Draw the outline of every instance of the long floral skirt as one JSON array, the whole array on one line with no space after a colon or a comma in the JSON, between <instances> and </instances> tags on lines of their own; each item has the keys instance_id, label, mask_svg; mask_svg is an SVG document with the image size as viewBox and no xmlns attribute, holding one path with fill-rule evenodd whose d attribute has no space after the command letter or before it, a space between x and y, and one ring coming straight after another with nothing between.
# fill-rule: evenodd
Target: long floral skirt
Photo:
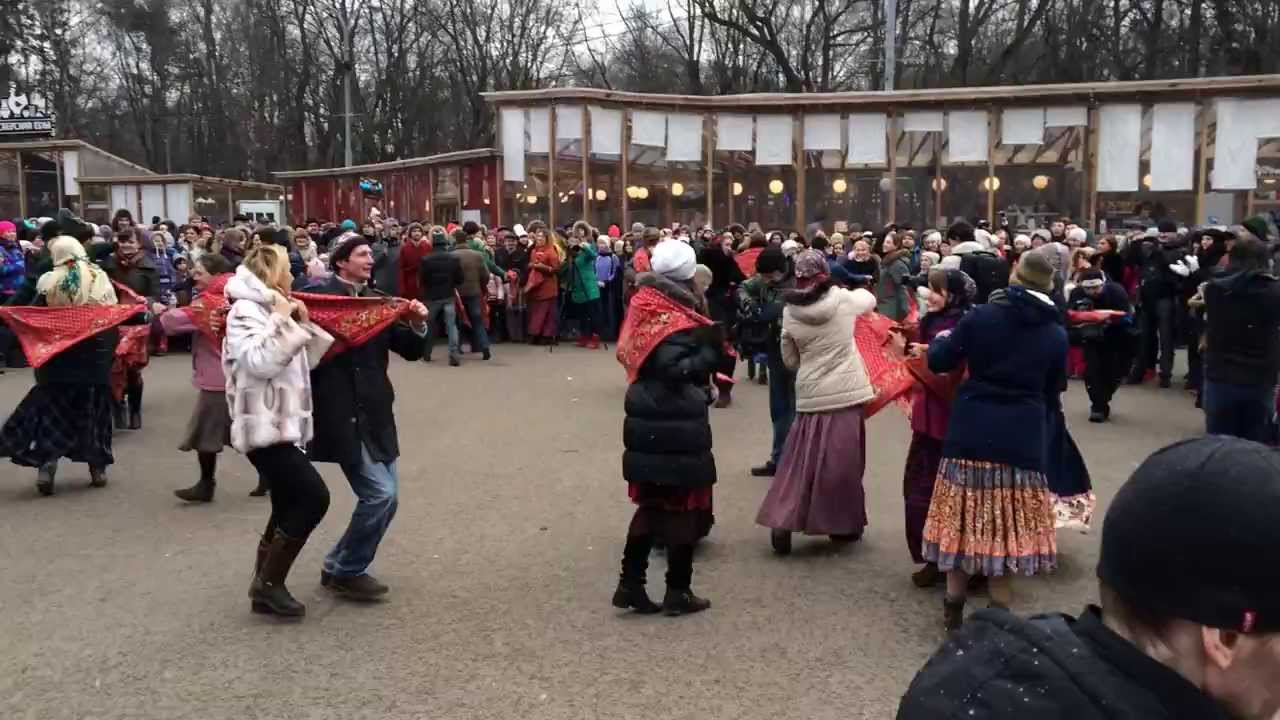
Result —
<instances>
[{"instance_id":1,"label":"long floral skirt","mask_svg":"<svg viewBox=\"0 0 1280 720\"><path fill-rule=\"evenodd\" d=\"M797 413L787 438L776 474L758 513L757 523L769 528L801 532L812 535L859 535L867 524L863 478L866 457L863 407L856 406L829 412Z\"/></svg>"},{"instance_id":2,"label":"long floral skirt","mask_svg":"<svg viewBox=\"0 0 1280 720\"><path fill-rule=\"evenodd\" d=\"M923 433L914 431L905 464L903 492L904 496L906 541L913 561L918 564L925 562L922 551L923 533L942 456L943 441Z\"/></svg>"},{"instance_id":3,"label":"long floral skirt","mask_svg":"<svg viewBox=\"0 0 1280 720\"><path fill-rule=\"evenodd\" d=\"M62 383L34 385L0 429L0 457L9 457L14 464L29 467L37 467L64 457L74 462L83 462L93 467L104 468L113 463L112 446L112 399L110 386Z\"/></svg>"},{"instance_id":4,"label":"long floral skirt","mask_svg":"<svg viewBox=\"0 0 1280 720\"><path fill-rule=\"evenodd\" d=\"M1055 569L1057 556L1054 508L1045 477L1042 473L1001 464L944 457L939 466L923 534L923 557L945 571L959 569L969 574L999 577L1008 574L1034 575Z\"/></svg>"}]
</instances>

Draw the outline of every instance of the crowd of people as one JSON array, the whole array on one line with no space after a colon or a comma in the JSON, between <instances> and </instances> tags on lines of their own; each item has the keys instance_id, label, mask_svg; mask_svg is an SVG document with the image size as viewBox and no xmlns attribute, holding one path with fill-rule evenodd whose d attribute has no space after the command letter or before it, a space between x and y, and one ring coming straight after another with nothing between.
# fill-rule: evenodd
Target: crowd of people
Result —
<instances>
[{"instance_id":1,"label":"crowd of people","mask_svg":"<svg viewBox=\"0 0 1280 720\"><path fill-rule=\"evenodd\" d=\"M488 361L494 341L554 345L568 337L587 350L612 341L626 374L622 470L635 511L628 528L613 605L643 613L687 614L711 607L692 590L694 548L714 524L711 409L730 407L737 382L767 384L772 440L768 458L750 473L771 479L756 516L778 555L789 555L796 532L852 544L864 533L868 417L892 404L907 412L912 435L902 470L906 542L920 589L943 585L942 624L960 631L969 594L985 586L991 607L951 640L960 648L1020 642L1104 655L1139 631L1158 638L1184 620L1229 633L1276 627L1272 601L1223 586L1219 597L1163 601L1136 591L1134 546L1157 552L1154 539L1132 533L1167 521L1132 496L1153 492L1162 471L1181 475L1179 503L1210 502L1192 458L1232 451L1257 492L1275 508L1274 459L1258 442L1275 442L1280 341L1280 282L1271 271L1276 232L1269 218L1253 218L1238 227L1183 228L1173 224L1097 237L1064 218L1032 233L960 221L941 229L784 233L735 224L723 229L566 226L403 225L374 211L366 218L280 227L239 218L217 230L198 217L181 226L157 218L145 229L123 210L101 228L61 211L58 217L0 224L0 354L36 367L34 386L0 429L0 455L35 470L38 492L53 495L59 459L88 464L92 487L106 486L114 432L141 429L143 376L149 354L166 352L170 338L189 337L196 399L180 449L197 452L199 481L174 493L188 503L214 500L217 456L227 445L246 455L259 474L255 495L270 495L271 512L259 543L250 595L253 611L295 618L306 613L284 584L299 552L328 509L330 492L312 463L339 464L358 500L349 528L324 560L320 584L344 598L376 601L390 590L368 571L397 510L399 449L387 357L431 361L436 338L444 336L449 365L460 365L467 349ZM1013 576L1046 573L1057 566L1057 529L1089 526L1095 504L1088 469L1069 432L1061 398L1071 376L1084 378L1092 422L1109 422L1116 393L1125 381L1171 387L1175 353L1185 345L1189 370L1184 384L1204 411L1206 433L1242 438L1193 441L1153 455L1116 499L1103 529L1103 607L1075 622L1018 620L1009 614ZM933 689L967 681L942 657L927 668L904 702L904 717L943 717ZM666 594L659 604L646 595L646 571L655 546L667 552ZM1175 578L1204 576L1216 558L1201 547L1186 552L1206 561L1191 569L1169 566L1175 595L1196 595ZM1198 539L1210 547L1245 547L1223 527ZM1238 513L1242 490L1216 484L1214 498ZM1222 633L1219 654L1242 650ZM1160 542L1190 547L1173 529Z\"/></svg>"}]
</instances>

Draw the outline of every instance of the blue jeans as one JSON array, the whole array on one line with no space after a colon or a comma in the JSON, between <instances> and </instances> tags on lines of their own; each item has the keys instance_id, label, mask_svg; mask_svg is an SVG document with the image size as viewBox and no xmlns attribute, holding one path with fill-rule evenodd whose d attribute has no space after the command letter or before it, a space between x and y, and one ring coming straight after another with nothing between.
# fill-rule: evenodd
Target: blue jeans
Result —
<instances>
[{"instance_id":1,"label":"blue jeans","mask_svg":"<svg viewBox=\"0 0 1280 720\"><path fill-rule=\"evenodd\" d=\"M1275 412L1275 385L1244 385L1212 381L1206 378L1203 382L1202 402L1206 421L1206 434L1229 435L1265 443L1271 436L1273 419Z\"/></svg>"},{"instance_id":2,"label":"blue jeans","mask_svg":"<svg viewBox=\"0 0 1280 720\"><path fill-rule=\"evenodd\" d=\"M784 366L780 355L769 354L768 359L769 385L768 383L770 413L773 429L772 446L770 460L775 466L780 462L781 455L796 412L795 375Z\"/></svg>"},{"instance_id":3,"label":"blue jeans","mask_svg":"<svg viewBox=\"0 0 1280 720\"><path fill-rule=\"evenodd\" d=\"M324 570L332 575L345 577L358 576L366 573L398 507L398 479L396 462L380 463L372 460L367 447L361 446L361 460L358 464L342 463L341 467L358 499L349 527L324 560Z\"/></svg>"},{"instance_id":4,"label":"blue jeans","mask_svg":"<svg viewBox=\"0 0 1280 720\"><path fill-rule=\"evenodd\" d=\"M442 318L446 331L450 356L460 355L459 338L456 317L456 308L454 299L452 297L441 300L433 300L428 303L429 317L427 343L427 355L430 356L432 344L432 336L438 318Z\"/></svg>"},{"instance_id":5,"label":"blue jeans","mask_svg":"<svg viewBox=\"0 0 1280 720\"><path fill-rule=\"evenodd\" d=\"M472 352L482 352L489 349L489 340L483 317L481 303L486 302L482 296L462 297L462 300L471 324L472 336Z\"/></svg>"}]
</instances>

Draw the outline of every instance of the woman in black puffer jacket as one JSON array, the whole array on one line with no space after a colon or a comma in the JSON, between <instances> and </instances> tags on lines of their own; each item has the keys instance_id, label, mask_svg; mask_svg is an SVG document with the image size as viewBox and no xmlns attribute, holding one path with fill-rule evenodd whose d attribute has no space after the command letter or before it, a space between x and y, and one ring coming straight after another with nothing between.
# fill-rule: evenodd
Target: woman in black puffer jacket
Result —
<instances>
[{"instance_id":1,"label":"woman in black puffer jacket","mask_svg":"<svg viewBox=\"0 0 1280 720\"><path fill-rule=\"evenodd\" d=\"M637 276L638 291L631 301L619 343L618 358L626 369L629 383L625 404L623 474L636 510L630 525L622 561L622 574L612 604L644 613L663 611L670 616L706 610L711 604L691 591L693 545L703 531L711 509L712 487L716 480L708 407L717 397L712 377L722 360L723 332L705 316L705 303L691 287L696 262L694 251L682 241L667 241L656 246L652 258L654 271ZM649 599L644 588L649 553L656 541L666 543L668 560L665 598L661 608Z\"/></svg>"}]
</instances>

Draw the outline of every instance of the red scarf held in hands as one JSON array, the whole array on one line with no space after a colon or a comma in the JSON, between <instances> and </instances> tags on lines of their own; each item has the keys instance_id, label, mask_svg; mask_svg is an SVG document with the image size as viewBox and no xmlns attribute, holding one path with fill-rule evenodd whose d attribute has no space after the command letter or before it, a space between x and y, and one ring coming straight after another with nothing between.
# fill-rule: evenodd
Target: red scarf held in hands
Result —
<instances>
[{"instance_id":1,"label":"red scarf held in hands","mask_svg":"<svg viewBox=\"0 0 1280 720\"><path fill-rule=\"evenodd\" d=\"M125 286L113 282L118 300L116 305L70 305L50 307L38 306L0 307L0 318L17 336L31 367L40 368L56 355L89 338L128 320L145 309L137 306L145 301ZM116 356L121 355L118 346Z\"/></svg>"},{"instance_id":2,"label":"red scarf held in hands","mask_svg":"<svg viewBox=\"0 0 1280 720\"><path fill-rule=\"evenodd\" d=\"M290 296L306 304L310 320L333 336L335 341L323 359L328 359L351 348L364 344L408 313L409 303L399 298L383 297L354 297L335 295L295 292ZM222 335L214 332L215 317L224 332L224 316L230 305L225 295L225 285L231 274L225 274L215 278L188 307L182 309L201 333L217 344L221 345Z\"/></svg>"},{"instance_id":3,"label":"red scarf held in hands","mask_svg":"<svg viewBox=\"0 0 1280 720\"><path fill-rule=\"evenodd\" d=\"M712 326L712 321L691 308L679 303L652 287L643 287L631 299L617 345L616 357L626 371L627 383L634 383L647 357L661 342L672 334L702 326Z\"/></svg>"},{"instance_id":4,"label":"red scarf held in hands","mask_svg":"<svg viewBox=\"0 0 1280 720\"><path fill-rule=\"evenodd\" d=\"M910 407L905 394L915 385L916 379L910 371L907 359L892 345L890 329L898 325L892 319L876 313L859 316L855 324L854 339L875 394L874 398L864 405L864 416L868 419L892 402L898 402L909 415Z\"/></svg>"},{"instance_id":5,"label":"red scarf held in hands","mask_svg":"<svg viewBox=\"0 0 1280 720\"><path fill-rule=\"evenodd\" d=\"M734 260L742 272L746 277L750 277L756 273L757 260L764 248L755 247L742 251L734 256Z\"/></svg>"}]
</instances>

